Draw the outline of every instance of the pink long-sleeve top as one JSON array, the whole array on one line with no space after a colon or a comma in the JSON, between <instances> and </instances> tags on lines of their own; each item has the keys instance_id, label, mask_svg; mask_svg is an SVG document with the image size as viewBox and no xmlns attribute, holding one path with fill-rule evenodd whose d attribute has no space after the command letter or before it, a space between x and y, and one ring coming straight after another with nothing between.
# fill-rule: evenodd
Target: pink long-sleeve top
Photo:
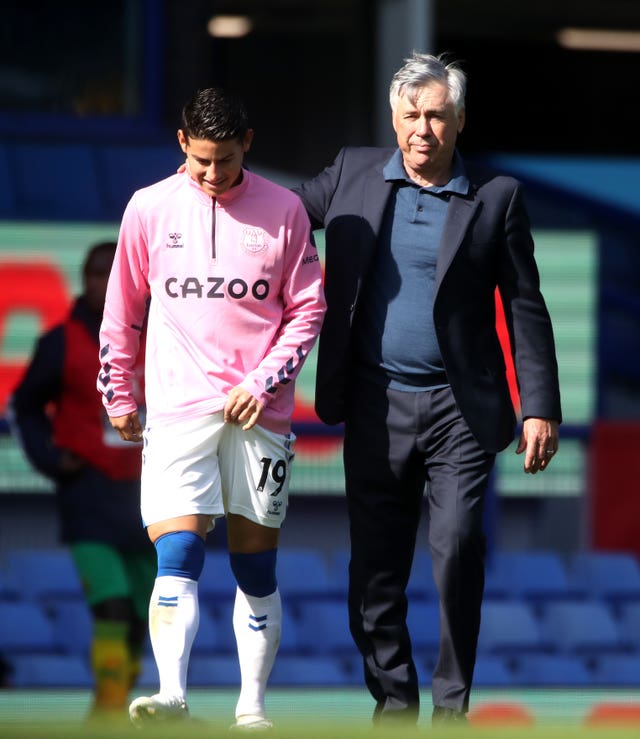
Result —
<instances>
[{"instance_id":1,"label":"pink long-sleeve top","mask_svg":"<svg viewBox=\"0 0 640 739\"><path fill-rule=\"evenodd\" d=\"M210 198L187 173L177 174L134 193L124 212L116 255L109 281L100 338L100 371L97 384L109 416L119 417L135 410L133 370L147 311L145 377L147 423L206 415L223 409L229 391L239 384L265 405L259 423L275 432L288 433L294 402L294 380L319 333L326 308L320 262L311 237L309 221L299 198L288 190L244 169L242 181L217 199Z\"/></svg>"}]
</instances>

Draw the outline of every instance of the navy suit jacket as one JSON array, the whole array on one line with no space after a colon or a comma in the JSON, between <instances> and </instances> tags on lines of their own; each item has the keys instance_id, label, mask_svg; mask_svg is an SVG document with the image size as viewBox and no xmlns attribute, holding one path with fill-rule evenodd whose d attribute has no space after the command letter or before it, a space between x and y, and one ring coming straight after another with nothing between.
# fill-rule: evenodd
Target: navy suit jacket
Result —
<instances>
[{"instance_id":1,"label":"navy suit jacket","mask_svg":"<svg viewBox=\"0 0 640 739\"><path fill-rule=\"evenodd\" d=\"M433 321L446 373L460 411L480 445L491 453L505 448L514 438L516 419L509 391L505 362L496 329L495 288L500 289L518 382L523 419L532 416L561 421L560 391L551 320L539 288L539 275L534 256L534 246L519 182L512 178L483 172L465 164L471 185L468 196L451 195L437 260ZM382 169L395 150L384 148L342 148L333 164L295 190L304 203L314 229L325 228L326 245L325 290L328 307L319 341L316 392L316 410L322 421L332 425L345 420L352 367L352 325L362 287L376 249L377 237L393 184L384 180Z\"/></svg>"}]
</instances>

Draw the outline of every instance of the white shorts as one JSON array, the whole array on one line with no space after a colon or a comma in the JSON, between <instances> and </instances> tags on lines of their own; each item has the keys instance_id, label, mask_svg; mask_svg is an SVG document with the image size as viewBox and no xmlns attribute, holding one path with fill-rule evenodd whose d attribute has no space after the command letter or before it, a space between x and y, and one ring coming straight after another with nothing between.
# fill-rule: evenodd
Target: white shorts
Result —
<instances>
[{"instance_id":1,"label":"white shorts","mask_svg":"<svg viewBox=\"0 0 640 739\"><path fill-rule=\"evenodd\" d=\"M294 456L295 434L281 435L256 426L246 432L238 425L224 422L222 411L208 416L149 426L144 431L143 461L141 483L141 511L144 526L171 518L192 514L203 514L213 517L209 529L214 528L213 520L230 512L243 516L263 526L279 528L284 520L287 506L291 466Z\"/></svg>"}]
</instances>

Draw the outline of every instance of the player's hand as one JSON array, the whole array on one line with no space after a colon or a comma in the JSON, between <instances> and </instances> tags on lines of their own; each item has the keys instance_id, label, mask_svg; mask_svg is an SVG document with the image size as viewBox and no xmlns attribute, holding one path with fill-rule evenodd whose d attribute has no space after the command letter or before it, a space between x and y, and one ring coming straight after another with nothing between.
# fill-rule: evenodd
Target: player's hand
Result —
<instances>
[{"instance_id":1,"label":"player's hand","mask_svg":"<svg viewBox=\"0 0 640 739\"><path fill-rule=\"evenodd\" d=\"M108 417L112 426L118 433L121 439L136 443L142 442L142 427L139 420L138 411L133 412L119 417Z\"/></svg>"},{"instance_id":2,"label":"player's hand","mask_svg":"<svg viewBox=\"0 0 640 739\"><path fill-rule=\"evenodd\" d=\"M224 421L230 423L241 425L243 430L249 430L256 424L263 410L263 405L253 396L249 392L238 386L231 390L224 408Z\"/></svg>"},{"instance_id":3,"label":"player's hand","mask_svg":"<svg viewBox=\"0 0 640 739\"><path fill-rule=\"evenodd\" d=\"M558 427L558 422L554 420L530 417L523 422L522 432L516 452L518 454L525 452L524 472L534 474L539 471L543 471L547 468L558 449L559 440Z\"/></svg>"}]
</instances>

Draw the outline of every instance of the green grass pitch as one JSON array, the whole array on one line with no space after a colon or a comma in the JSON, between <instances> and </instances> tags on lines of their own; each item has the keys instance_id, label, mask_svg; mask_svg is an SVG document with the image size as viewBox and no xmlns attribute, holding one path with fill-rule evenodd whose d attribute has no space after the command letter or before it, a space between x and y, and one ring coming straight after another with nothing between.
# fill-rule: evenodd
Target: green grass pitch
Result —
<instances>
[{"instance_id":1,"label":"green grass pitch","mask_svg":"<svg viewBox=\"0 0 640 739\"><path fill-rule=\"evenodd\" d=\"M640 691L586 690L477 690L473 694L471 717L481 709L497 705L517 707L530 719L531 726L497 723L458 728L432 728L430 724L431 695L425 691L422 697L422 713L417 730L377 727L373 731L371 723L372 700L364 689L350 688L331 690L313 688L289 690L277 688L267 692L268 715L275 723L275 729L267 734L271 739L399 739L422 736L438 739L609 739L640 739ZM192 720L178 724L154 725L148 730L138 730L130 724L126 716L110 721L84 721L91 701L88 691L32 691L0 690L0 738L8 739L140 739L146 735L155 739L216 739L238 735L229 733L237 693L234 689L200 688L188 691ZM596 705L620 706L633 710L634 725L585 726Z\"/></svg>"}]
</instances>

